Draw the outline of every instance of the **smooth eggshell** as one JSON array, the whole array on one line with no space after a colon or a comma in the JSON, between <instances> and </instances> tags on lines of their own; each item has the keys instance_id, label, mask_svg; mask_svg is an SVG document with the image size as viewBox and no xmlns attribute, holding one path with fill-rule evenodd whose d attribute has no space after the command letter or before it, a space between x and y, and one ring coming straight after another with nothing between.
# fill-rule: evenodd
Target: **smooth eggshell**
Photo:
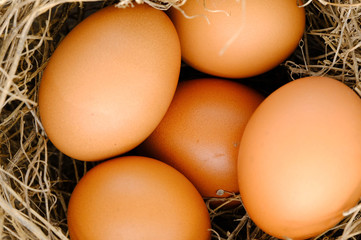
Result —
<instances>
[{"instance_id":1,"label":"smooth eggshell","mask_svg":"<svg viewBox=\"0 0 361 240\"><path fill-rule=\"evenodd\" d=\"M202 1L198 0L188 0L179 9L171 8L169 14L177 30L181 44L183 60L197 70L220 77L235 78L243 78L258 75L274 68L286 59L296 48L303 34L305 26L305 12L304 8L297 6L297 0L213 0Z\"/></svg>"},{"instance_id":2,"label":"smooth eggshell","mask_svg":"<svg viewBox=\"0 0 361 240\"><path fill-rule=\"evenodd\" d=\"M69 204L67 216L70 236L71 240L104 240L127 239L136 240L151 239L174 240L210 240L210 218L204 201L194 186L180 173L168 165L154 159L135 156L128 156L113 159L103 162L92 169L82 178L73 191Z\"/></svg>"},{"instance_id":3,"label":"smooth eggshell","mask_svg":"<svg viewBox=\"0 0 361 240\"><path fill-rule=\"evenodd\" d=\"M256 91L242 84L224 79L203 78L181 82L177 89L173 100L164 118L154 132L140 146L141 151L147 155L154 157L169 164L177 169L190 179L204 197L225 197L228 193L222 194L220 190L238 193L237 174L236 165L239 144L245 126L249 118L264 97Z\"/></svg>"},{"instance_id":4,"label":"smooth eggshell","mask_svg":"<svg viewBox=\"0 0 361 240\"><path fill-rule=\"evenodd\" d=\"M307 77L290 82L278 89L263 101L254 113L246 126L240 146L238 166L238 173L240 193L244 206L252 220L264 231L278 238L304 239L315 236L332 227L343 219L343 212L355 206L361 196L361 100L351 89L341 82L325 77Z\"/></svg>"},{"instance_id":5,"label":"smooth eggshell","mask_svg":"<svg viewBox=\"0 0 361 240\"><path fill-rule=\"evenodd\" d=\"M87 18L74 28L59 45L51 57L41 81L39 93L39 106L41 121L50 140L58 149L67 155L76 159L90 161L106 159L126 152L142 142L156 127L164 115L174 94L179 77L181 57L179 40L173 24L164 12L145 5L138 5L133 8L122 9L110 6L98 11Z\"/></svg>"}]
</instances>

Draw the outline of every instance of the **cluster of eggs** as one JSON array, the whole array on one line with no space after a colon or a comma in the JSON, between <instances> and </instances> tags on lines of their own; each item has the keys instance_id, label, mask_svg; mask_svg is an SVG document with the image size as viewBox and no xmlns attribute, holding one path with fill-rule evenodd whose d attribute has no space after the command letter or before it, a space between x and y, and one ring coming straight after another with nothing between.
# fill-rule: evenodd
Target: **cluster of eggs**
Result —
<instances>
[{"instance_id":1,"label":"cluster of eggs","mask_svg":"<svg viewBox=\"0 0 361 240\"><path fill-rule=\"evenodd\" d=\"M258 1L212 0L205 1L189 0L183 5L165 12L146 5L139 5L122 9L110 6L98 11L84 20L65 37L54 52L44 72L39 91L39 108L42 124L51 142L66 155L81 161L100 161L97 165L85 174L73 191L68 207L68 225L71 239L192 239L211 239L211 225L204 197L227 197L229 192L240 193L243 204L251 219L264 231L278 238L304 239L319 234L338 223L343 217L342 212L356 205L361 195L361 100L353 91L341 82L325 77L308 77L289 82L266 97L236 80L265 73L282 63L297 47L305 27L305 10L294 0L262 0ZM205 73L211 77L186 80L180 79L182 60L191 67ZM137 155L126 155L133 150Z\"/></svg>"}]
</instances>

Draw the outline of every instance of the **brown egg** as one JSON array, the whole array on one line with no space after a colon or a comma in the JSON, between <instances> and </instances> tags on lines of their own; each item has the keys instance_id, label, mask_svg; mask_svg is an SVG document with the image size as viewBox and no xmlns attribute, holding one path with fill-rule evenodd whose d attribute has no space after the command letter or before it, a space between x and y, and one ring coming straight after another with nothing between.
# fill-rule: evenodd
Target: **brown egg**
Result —
<instances>
[{"instance_id":1,"label":"brown egg","mask_svg":"<svg viewBox=\"0 0 361 240\"><path fill-rule=\"evenodd\" d=\"M82 240L127 239L136 240L151 239L174 240L210 240L210 218L205 204L199 193L187 178L170 166L154 159L135 156L126 156L112 159L101 163L86 173L75 188L70 199L67 216L70 236L71 240Z\"/></svg>"},{"instance_id":2,"label":"brown egg","mask_svg":"<svg viewBox=\"0 0 361 240\"><path fill-rule=\"evenodd\" d=\"M349 88L341 82L325 77L309 77L296 80L285 85L274 92L261 103L248 122L244 132L240 147L238 166L238 173L240 193L244 205L251 219L264 231L278 238L304 239L316 236L334 226L343 218L343 212L355 206L360 199L361 193L361 99Z\"/></svg>"},{"instance_id":3,"label":"brown egg","mask_svg":"<svg viewBox=\"0 0 361 240\"><path fill-rule=\"evenodd\" d=\"M99 160L112 157L128 151L143 141L156 127L164 115L173 97L178 80L181 60L179 40L173 24L164 12L145 5L138 5L133 8L120 9L112 6L100 10L87 18L72 30L60 44L52 56L44 72L40 87L39 98L39 107L41 120L47 134L52 143L61 151L67 155L76 159L90 161Z\"/></svg>"},{"instance_id":4,"label":"brown egg","mask_svg":"<svg viewBox=\"0 0 361 240\"><path fill-rule=\"evenodd\" d=\"M209 0L205 1L193 0L187 0L185 4L180 7L181 10L172 8L169 14L178 32L181 44L183 60L196 69L206 73L221 77L234 78L240 78L258 75L274 68L286 59L296 48L303 34L305 26L305 12L303 8L297 6L297 0L222 0Z\"/></svg>"},{"instance_id":5,"label":"brown egg","mask_svg":"<svg viewBox=\"0 0 361 240\"><path fill-rule=\"evenodd\" d=\"M138 149L145 154L170 164L184 174L197 188L204 197L224 197L228 195L222 191L238 192L236 164L239 144L245 126L249 118L255 109L264 98L261 94L250 88L236 82L220 79L204 78L181 82L177 89L173 100L164 118L156 129Z\"/></svg>"}]
</instances>

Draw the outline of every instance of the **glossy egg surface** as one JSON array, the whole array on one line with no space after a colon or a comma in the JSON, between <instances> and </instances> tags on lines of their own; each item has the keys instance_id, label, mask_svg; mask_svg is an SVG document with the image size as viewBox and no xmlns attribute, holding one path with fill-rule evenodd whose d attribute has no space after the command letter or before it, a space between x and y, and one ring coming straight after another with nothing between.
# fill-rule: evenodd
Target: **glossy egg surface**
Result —
<instances>
[{"instance_id":1,"label":"glossy egg surface","mask_svg":"<svg viewBox=\"0 0 361 240\"><path fill-rule=\"evenodd\" d=\"M307 77L290 82L275 91L261 103L248 122L241 140L238 164L238 174L240 194L246 210L253 221L266 232L278 238L304 239L316 236L337 224L343 217L343 212L355 206L360 199L361 194L361 100L358 95L343 83L327 77Z\"/></svg>"},{"instance_id":2,"label":"glossy egg surface","mask_svg":"<svg viewBox=\"0 0 361 240\"><path fill-rule=\"evenodd\" d=\"M188 0L178 9L172 8L169 14L177 30L181 44L183 60L197 70L220 77L233 78L241 78L255 76L270 70L278 65L291 55L296 48L303 34L305 26L305 10L296 3L300 2L296 0L209 0L205 1L197 0Z\"/></svg>"},{"instance_id":3,"label":"glossy egg surface","mask_svg":"<svg viewBox=\"0 0 361 240\"><path fill-rule=\"evenodd\" d=\"M109 160L101 163L85 174L73 191L68 208L68 214L67 218L71 240L106 240L122 239L136 240L151 239L174 240L210 240L210 218L205 203L196 189L187 178L173 168L157 160L138 156L128 156Z\"/></svg>"},{"instance_id":4,"label":"glossy egg surface","mask_svg":"<svg viewBox=\"0 0 361 240\"><path fill-rule=\"evenodd\" d=\"M206 78L185 81L180 83L177 89L173 100L164 118L154 132L140 146L141 150L147 154L169 164L177 169L190 179L204 197L224 197L228 194L222 194L222 190L229 192L238 192L237 175L237 159L239 144L245 126L252 113L264 98L261 94L251 88L236 82L223 79Z\"/></svg>"},{"instance_id":5,"label":"glossy egg surface","mask_svg":"<svg viewBox=\"0 0 361 240\"><path fill-rule=\"evenodd\" d=\"M59 45L51 57L42 77L39 93L39 107L41 120L47 134L52 143L61 151L67 155L76 159L90 161L101 160L119 155L133 148L145 139L156 127L164 115L173 97L178 80L180 69L180 45L176 31L171 21L163 11L157 10L144 4L131 8L122 9L111 6L102 9L85 19L71 31Z\"/></svg>"}]
</instances>

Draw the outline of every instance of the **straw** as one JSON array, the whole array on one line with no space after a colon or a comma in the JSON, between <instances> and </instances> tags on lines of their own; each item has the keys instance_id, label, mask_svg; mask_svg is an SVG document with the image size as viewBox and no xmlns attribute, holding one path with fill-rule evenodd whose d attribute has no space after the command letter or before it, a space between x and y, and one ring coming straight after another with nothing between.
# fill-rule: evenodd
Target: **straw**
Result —
<instances>
[{"instance_id":1,"label":"straw","mask_svg":"<svg viewBox=\"0 0 361 240\"><path fill-rule=\"evenodd\" d=\"M37 105L38 90L41 76L49 58L58 44L74 26L91 13L110 4L116 3L118 7L130 7L135 4L148 4L157 9L166 10L173 6L179 9L187 0L136 0L106 1L88 0L84 1L66 0L0 0L0 238L5 239L60 239L65 240L69 238L66 220L67 203L74 187L79 180L92 165L69 158L57 150L48 140L40 120ZM328 76L338 79L352 88L361 96L360 70L361 60L361 3L356 1L342 1L310 0L303 3L307 16L307 28L303 38L294 54L283 64L292 78L307 76ZM212 239L222 240L247 239L273 239L254 225L241 205L230 209L223 205L215 207L210 203L216 199L205 199L212 219ZM345 213L345 219L334 228L327 231L316 239L321 239L326 237L344 239L355 238L361 234L361 223L360 214L361 204ZM223 200L240 202L240 196L230 192L230 197Z\"/></svg>"}]
</instances>

